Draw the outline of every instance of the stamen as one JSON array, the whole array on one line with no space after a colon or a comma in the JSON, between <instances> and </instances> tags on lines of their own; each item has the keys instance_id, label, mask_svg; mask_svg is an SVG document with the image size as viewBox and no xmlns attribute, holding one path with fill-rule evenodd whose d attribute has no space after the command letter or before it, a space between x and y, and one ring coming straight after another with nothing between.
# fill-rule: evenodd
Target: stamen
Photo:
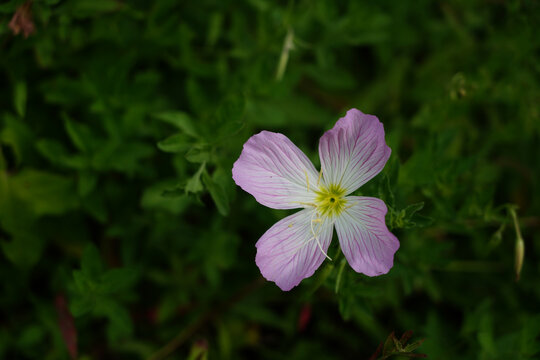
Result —
<instances>
[{"instance_id":1,"label":"stamen","mask_svg":"<svg viewBox=\"0 0 540 360\"><path fill-rule=\"evenodd\" d=\"M319 173L319 176L317 181L317 185L318 187L322 176L322 166Z\"/></svg>"},{"instance_id":2,"label":"stamen","mask_svg":"<svg viewBox=\"0 0 540 360\"><path fill-rule=\"evenodd\" d=\"M313 227L313 222L315 222L314 217L314 216L318 214L316 213L318 212L314 211L312 216L311 219L310 223L311 231L315 238L318 234L319 233L315 233L315 231ZM319 228L321 227L320 225Z\"/></svg>"},{"instance_id":3,"label":"stamen","mask_svg":"<svg viewBox=\"0 0 540 360\"><path fill-rule=\"evenodd\" d=\"M303 202L295 201L290 203L294 204L298 204L307 206L316 207L318 206L314 203Z\"/></svg>"},{"instance_id":4,"label":"stamen","mask_svg":"<svg viewBox=\"0 0 540 360\"><path fill-rule=\"evenodd\" d=\"M325 220L318 217L317 218L313 218L320 215L314 210L310 223L313 236L307 240L299 243L297 246L292 249L284 250L284 253L293 251L296 252L300 250L306 246L314 240L317 242L318 247L325 257L332 261L332 260L324 250L318 236L323 225L319 225L317 233L313 227L313 222L320 224ZM295 224L292 223L287 226L290 228ZM274 254L279 256L279 253Z\"/></svg>"},{"instance_id":5,"label":"stamen","mask_svg":"<svg viewBox=\"0 0 540 360\"><path fill-rule=\"evenodd\" d=\"M317 236L316 238L315 236L315 240L317 241L318 246L321 251L325 256L325 257L331 261L332 261L332 260L323 249L321 244L320 243Z\"/></svg>"},{"instance_id":6,"label":"stamen","mask_svg":"<svg viewBox=\"0 0 540 360\"><path fill-rule=\"evenodd\" d=\"M323 220L321 218L317 217L317 219L314 219L314 216L319 214L315 210L312 216L310 224L312 233L313 234L313 238L308 241L310 241L313 239L315 239L320 250L326 258L328 258L331 262L332 260L328 255L323 249L318 236L322 228L322 224ZM315 222L319 224L320 224L317 230L319 231L315 232L313 225L314 221Z\"/></svg>"},{"instance_id":7,"label":"stamen","mask_svg":"<svg viewBox=\"0 0 540 360\"><path fill-rule=\"evenodd\" d=\"M307 170L304 170L306 178L307 188L307 192L309 192L310 191L309 186L309 179L308 175Z\"/></svg>"}]
</instances>

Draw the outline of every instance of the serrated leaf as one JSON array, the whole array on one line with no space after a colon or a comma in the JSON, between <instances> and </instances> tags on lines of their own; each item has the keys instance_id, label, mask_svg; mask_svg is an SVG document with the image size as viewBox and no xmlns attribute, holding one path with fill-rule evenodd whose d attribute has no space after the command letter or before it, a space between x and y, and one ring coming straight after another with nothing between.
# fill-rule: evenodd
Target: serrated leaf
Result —
<instances>
[{"instance_id":1,"label":"serrated leaf","mask_svg":"<svg viewBox=\"0 0 540 360\"><path fill-rule=\"evenodd\" d=\"M191 145L190 139L186 135L182 134L175 134L157 143L157 147L161 150L165 152L175 153L179 152L183 152L189 149Z\"/></svg>"},{"instance_id":2,"label":"serrated leaf","mask_svg":"<svg viewBox=\"0 0 540 360\"><path fill-rule=\"evenodd\" d=\"M158 119L173 125L179 129L184 133L192 137L198 137L198 133L193 122L191 118L187 113L179 111L169 111L155 114L154 113L154 117Z\"/></svg>"},{"instance_id":3,"label":"serrated leaf","mask_svg":"<svg viewBox=\"0 0 540 360\"><path fill-rule=\"evenodd\" d=\"M425 203L421 202L410 205L398 212L392 210L391 214L392 222L391 227L408 229L411 228L428 226L433 220L430 218L416 213L423 208L424 204Z\"/></svg>"},{"instance_id":4,"label":"serrated leaf","mask_svg":"<svg viewBox=\"0 0 540 360\"><path fill-rule=\"evenodd\" d=\"M421 210L424 206L424 202L421 202L413 204L407 206L403 211L404 211L404 218L406 219L410 219L417 211Z\"/></svg>"},{"instance_id":5,"label":"serrated leaf","mask_svg":"<svg viewBox=\"0 0 540 360\"><path fill-rule=\"evenodd\" d=\"M188 161L195 163L200 163L207 162L209 161L211 157L211 153L209 149L205 146L194 146L187 152L185 156Z\"/></svg>"},{"instance_id":6,"label":"serrated leaf","mask_svg":"<svg viewBox=\"0 0 540 360\"><path fill-rule=\"evenodd\" d=\"M200 192L204 190L204 188L201 182L201 175L205 168L205 163L202 163L197 172L187 181L185 188L185 192L188 193L196 193Z\"/></svg>"}]
</instances>

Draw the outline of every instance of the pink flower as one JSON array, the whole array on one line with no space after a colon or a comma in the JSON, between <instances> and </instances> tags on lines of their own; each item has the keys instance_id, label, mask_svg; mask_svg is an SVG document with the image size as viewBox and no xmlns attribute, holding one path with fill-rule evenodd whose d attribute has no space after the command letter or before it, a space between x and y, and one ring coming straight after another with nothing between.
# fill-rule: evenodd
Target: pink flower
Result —
<instances>
[{"instance_id":1,"label":"pink flower","mask_svg":"<svg viewBox=\"0 0 540 360\"><path fill-rule=\"evenodd\" d=\"M387 273L393 265L393 257L399 246L399 241L388 229L385 223L386 206L382 200L370 197L348 196L379 173L384 167L392 151L385 143L383 125L375 116L364 114L356 109L352 109L321 137L319 144L319 153L321 161L321 172L317 172L314 166L304 153L282 134L264 131L251 137L244 145L242 153L231 170L236 184L249 193L261 204L276 209L304 208L302 210L277 222L257 242L256 264L265 278L276 283L282 290L287 291L299 284L302 279L310 277L328 256L327 251L330 244L335 226L342 251L353 270L371 276L375 276Z\"/></svg>"}]
</instances>

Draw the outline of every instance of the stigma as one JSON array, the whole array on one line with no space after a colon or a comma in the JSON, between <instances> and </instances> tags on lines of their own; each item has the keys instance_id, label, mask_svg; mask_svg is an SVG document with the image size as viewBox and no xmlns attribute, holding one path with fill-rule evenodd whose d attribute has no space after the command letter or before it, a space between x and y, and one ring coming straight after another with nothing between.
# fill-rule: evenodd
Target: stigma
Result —
<instances>
[{"instance_id":1,"label":"stigma","mask_svg":"<svg viewBox=\"0 0 540 360\"><path fill-rule=\"evenodd\" d=\"M346 208L347 201L344 196L346 191L339 185L334 184L330 184L328 187L320 186L318 191L316 191L316 196L315 203L318 213L322 216L333 218L339 216Z\"/></svg>"}]
</instances>

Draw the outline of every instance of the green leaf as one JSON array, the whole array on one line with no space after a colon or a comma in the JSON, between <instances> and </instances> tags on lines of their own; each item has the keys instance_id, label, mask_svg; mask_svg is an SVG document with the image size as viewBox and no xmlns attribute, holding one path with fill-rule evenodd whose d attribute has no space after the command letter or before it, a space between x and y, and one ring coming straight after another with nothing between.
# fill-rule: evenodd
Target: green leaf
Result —
<instances>
[{"instance_id":1,"label":"green leaf","mask_svg":"<svg viewBox=\"0 0 540 360\"><path fill-rule=\"evenodd\" d=\"M433 220L431 218L423 216L417 213L419 211L424 207L424 202L409 205L404 209L397 212L390 207L392 219L391 227L408 229L409 228L422 227L427 226L431 224Z\"/></svg>"},{"instance_id":2,"label":"green leaf","mask_svg":"<svg viewBox=\"0 0 540 360\"><path fill-rule=\"evenodd\" d=\"M222 13L215 12L210 15L207 35L206 42L209 47L213 47L216 43L223 30L223 20L224 18Z\"/></svg>"},{"instance_id":3,"label":"green leaf","mask_svg":"<svg viewBox=\"0 0 540 360\"><path fill-rule=\"evenodd\" d=\"M70 311L74 317L79 317L93 310L95 306L95 298L86 296L76 296L71 299L69 307Z\"/></svg>"},{"instance_id":4,"label":"green leaf","mask_svg":"<svg viewBox=\"0 0 540 360\"><path fill-rule=\"evenodd\" d=\"M89 162L87 158L83 156L79 155L70 155L65 147L59 142L54 140L48 139L40 139L36 144L36 148L39 153L50 162L55 165L59 165L67 168L78 169L83 169L89 167Z\"/></svg>"},{"instance_id":5,"label":"green leaf","mask_svg":"<svg viewBox=\"0 0 540 360\"><path fill-rule=\"evenodd\" d=\"M223 216L227 216L230 210L228 198L226 193L221 184L217 183L210 177L206 171L203 174L203 180L204 184L210 193L211 196L214 201L219 212Z\"/></svg>"},{"instance_id":6,"label":"green leaf","mask_svg":"<svg viewBox=\"0 0 540 360\"><path fill-rule=\"evenodd\" d=\"M5 257L14 264L22 268L29 268L35 265L41 257L44 246L44 238L36 235L34 231L30 231L26 228L18 229L13 233L11 233L11 239L8 241L2 241L1 244Z\"/></svg>"},{"instance_id":7,"label":"green leaf","mask_svg":"<svg viewBox=\"0 0 540 360\"><path fill-rule=\"evenodd\" d=\"M209 162L211 158L211 153L207 146L201 145L197 145L193 147L186 153L185 157L189 161L195 163L202 163Z\"/></svg>"},{"instance_id":8,"label":"green leaf","mask_svg":"<svg viewBox=\"0 0 540 360\"><path fill-rule=\"evenodd\" d=\"M98 180L96 175L92 173L88 172L81 172L79 175L77 186L78 194L82 197L86 196L95 189Z\"/></svg>"},{"instance_id":9,"label":"green leaf","mask_svg":"<svg viewBox=\"0 0 540 360\"><path fill-rule=\"evenodd\" d=\"M179 186L173 187L174 182L166 181L154 185L146 189L143 194L141 200L141 206L146 209L159 210L164 210L177 215L184 211L191 201L186 194L184 186Z\"/></svg>"},{"instance_id":10,"label":"green leaf","mask_svg":"<svg viewBox=\"0 0 540 360\"><path fill-rule=\"evenodd\" d=\"M64 123L65 129L69 136L72 142L78 150L84 153L89 151L91 147L90 142L93 137L89 129L86 125L78 123L71 121L67 115L64 115Z\"/></svg>"},{"instance_id":11,"label":"green leaf","mask_svg":"<svg viewBox=\"0 0 540 360\"><path fill-rule=\"evenodd\" d=\"M245 96L239 95L233 95L235 96L230 96L225 99L218 108L214 116L210 122L210 127L207 129L208 133L207 137L212 142L219 142L224 140L237 133L244 125L244 115L246 104Z\"/></svg>"},{"instance_id":12,"label":"green leaf","mask_svg":"<svg viewBox=\"0 0 540 360\"><path fill-rule=\"evenodd\" d=\"M14 116L8 113L4 117L4 126L0 133L0 142L11 145L12 148L15 155L15 159L16 165L20 165L24 161L31 159L32 157L34 138L32 129L21 119Z\"/></svg>"},{"instance_id":13,"label":"green leaf","mask_svg":"<svg viewBox=\"0 0 540 360\"><path fill-rule=\"evenodd\" d=\"M98 249L92 244L88 244L85 248L81 260L81 270L84 275L91 279L97 279L103 272L103 265Z\"/></svg>"},{"instance_id":14,"label":"green leaf","mask_svg":"<svg viewBox=\"0 0 540 360\"><path fill-rule=\"evenodd\" d=\"M421 210L424 206L424 202L420 202L418 203L417 203L409 205L403 210L401 211L404 211L404 218L406 219L410 219L417 211Z\"/></svg>"},{"instance_id":15,"label":"green leaf","mask_svg":"<svg viewBox=\"0 0 540 360\"><path fill-rule=\"evenodd\" d=\"M54 140L46 139L40 139L36 144L36 148L39 153L45 158L54 164L59 164L63 163L63 159L67 158L67 151L65 147L59 142Z\"/></svg>"},{"instance_id":16,"label":"green leaf","mask_svg":"<svg viewBox=\"0 0 540 360\"><path fill-rule=\"evenodd\" d=\"M72 274L73 276L74 283L76 288L80 293L84 294L90 291L94 286L93 287L93 282L86 273L80 270L74 270Z\"/></svg>"},{"instance_id":17,"label":"green leaf","mask_svg":"<svg viewBox=\"0 0 540 360\"><path fill-rule=\"evenodd\" d=\"M185 185L177 184L176 186L167 188L165 189L161 192L161 196L165 198L174 198L181 197L185 196L186 192L185 191Z\"/></svg>"},{"instance_id":18,"label":"green leaf","mask_svg":"<svg viewBox=\"0 0 540 360\"><path fill-rule=\"evenodd\" d=\"M92 159L92 165L101 171L114 170L127 174L128 176L132 176L137 173L147 171L147 167L142 164L144 160L152 156L155 152L155 148L144 142L138 141L127 142L109 141L102 147L96 150Z\"/></svg>"},{"instance_id":19,"label":"green leaf","mask_svg":"<svg viewBox=\"0 0 540 360\"><path fill-rule=\"evenodd\" d=\"M121 268L119 269L113 269L109 270L102 275L100 282L99 291L105 294L110 294L123 291L130 288L134 285L138 278L138 274L135 270L128 268Z\"/></svg>"},{"instance_id":20,"label":"green leaf","mask_svg":"<svg viewBox=\"0 0 540 360\"><path fill-rule=\"evenodd\" d=\"M204 188L201 182L201 175L203 172L205 168L205 163L202 163L198 170L187 182L185 188L185 192L188 193L196 193L200 192L205 189Z\"/></svg>"},{"instance_id":21,"label":"green leaf","mask_svg":"<svg viewBox=\"0 0 540 360\"><path fill-rule=\"evenodd\" d=\"M163 112L155 114L154 113L154 117L158 119L173 125L187 135L194 137L198 137L198 133L193 122L191 118L187 113L179 111L170 111L168 112Z\"/></svg>"},{"instance_id":22,"label":"green leaf","mask_svg":"<svg viewBox=\"0 0 540 360\"><path fill-rule=\"evenodd\" d=\"M120 340L131 334L133 330L133 323L129 313L124 306L113 300L107 299L103 299L97 303L94 309L94 313L98 315L105 316L108 320L107 331L107 335L111 342L115 342Z\"/></svg>"},{"instance_id":23,"label":"green leaf","mask_svg":"<svg viewBox=\"0 0 540 360\"><path fill-rule=\"evenodd\" d=\"M18 82L15 84L14 95L14 103L15 109L18 115L22 118L24 118L26 110L27 96L27 87L25 82Z\"/></svg>"},{"instance_id":24,"label":"green leaf","mask_svg":"<svg viewBox=\"0 0 540 360\"><path fill-rule=\"evenodd\" d=\"M62 214L78 206L78 201L73 180L59 175L36 170L28 169L14 176L10 181L13 194L26 203L33 211L37 215L55 215Z\"/></svg>"},{"instance_id":25,"label":"green leaf","mask_svg":"<svg viewBox=\"0 0 540 360\"><path fill-rule=\"evenodd\" d=\"M191 147L191 142L189 138L184 134L175 134L157 143L159 149L165 152L175 153L187 151Z\"/></svg>"}]
</instances>

